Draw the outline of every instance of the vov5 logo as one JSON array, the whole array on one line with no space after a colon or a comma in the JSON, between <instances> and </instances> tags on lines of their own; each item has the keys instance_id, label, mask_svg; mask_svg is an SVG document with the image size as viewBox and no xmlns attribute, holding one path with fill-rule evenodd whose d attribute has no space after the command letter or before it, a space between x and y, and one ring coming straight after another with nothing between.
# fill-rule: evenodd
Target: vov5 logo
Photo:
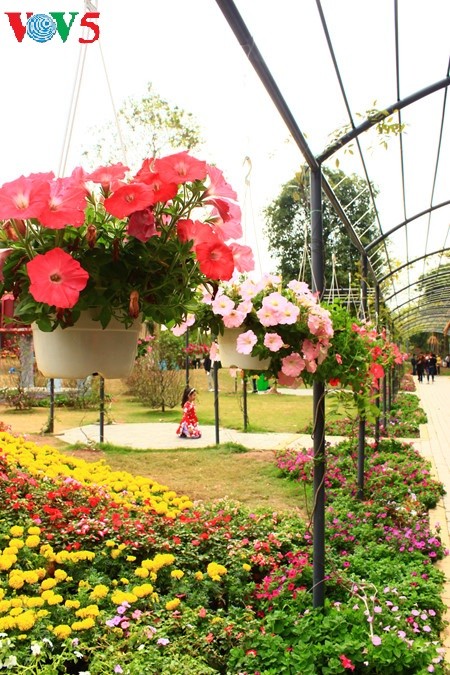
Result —
<instances>
[{"instance_id":1,"label":"vov5 logo","mask_svg":"<svg viewBox=\"0 0 450 675\"><path fill-rule=\"evenodd\" d=\"M58 33L62 41L65 43L80 12L52 12L35 14L31 12L26 12L24 17L22 12L5 12L15 36L17 42L21 43L26 35L33 40L40 43L46 42L50 40ZM86 44L95 42L99 38L100 32L100 28L97 22L100 16L100 12L86 12L79 21L79 27L91 30L91 35L86 31L87 37L79 37L78 42Z\"/></svg>"}]
</instances>

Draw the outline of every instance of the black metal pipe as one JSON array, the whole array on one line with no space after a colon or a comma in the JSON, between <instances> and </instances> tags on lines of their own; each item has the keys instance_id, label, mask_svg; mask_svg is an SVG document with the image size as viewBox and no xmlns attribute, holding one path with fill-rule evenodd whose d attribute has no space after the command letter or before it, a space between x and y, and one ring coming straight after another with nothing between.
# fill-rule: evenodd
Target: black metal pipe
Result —
<instances>
[{"instance_id":1,"label":"black metal pipe","mask_svg":"<svg viewBox=\"0 0 450 675\"><path fill-rule=\"evenodd\" d=\"M189 386L190 380L190 364L188 347L189 345L189 331L187 328L185 335L185 347L186 351L185 360L185 382L186 386Z\"/></svg>"},{"instance_id":2,"label":"black metal pipe","mask_svg":"<svg viewBox=\"0 0 450 675\"><path fill-rule=\"evenodd\" d=\"M48 429L47 429L49 433L53 433L54 431L55 396L54 379L50 378L49 382L50 390L50 405L48 425Z\"/></svg>"},{"instance_id":3,"label":"black metal pipe","mask_svg":"<svg viewBox=\"0 0 450 675\"><path fill-rule=\"evenodd\" d=\"M247 384L248 380L247 375L244 370L243 381L243 413L244 431L247 431L248 425L248 393Z\"/></svg>"},{"instance_id":4,"label":"black metal pipe","mask_svg":"<svg viewBox=\"0 0 450 675\"><path fill-rule=\"evenodd\" d=\"M104 378L99 374L99 388L100 398L99 421L99 437L100 443L104 443L104 407L105 395Z\"/></svg>"},{"instance_id":5,"label":"black metal pipe","mask_svg":"<svg viewBox=\"0 0 450 675\"><path fill-rule=\"evenodd\" d=\"M357 468L357 476L358 486L357 495L358 499L363 500L364 496L365 457L366 427L366 421L365 416L362 412L359 417L358 432ZM367 320L367 256L364 254L361 258L361 281L360 285L361 291L361 296L360 319Z\"/></svg>"},{"instance_id":6,"label":"black metal pipe","mask_svg":"<svg viewBox=\"0 0 450 675\"><path fill-rule=\"evenodd\" d=\"M218 446L220 442L219 421L219 398L218 391L219 393L218 380L218 362L214 360L213 365L213 370L214 392L214 403L215 425L215 442Z\"/></svg>"},{"instance_id":7,"label":"black metal pipe","mask_svg":"<svg viewBox=\"0 0 450 675\"><path fill-rule=\"evenodd\" d=\"M323 382L313 381L313 441L314 463L313 478L314 500L313 523L313 607L323 607L325 599L325 472L326 468L325 445L325 388ZM322 177L320 169L311 173L311 252L312 274L312 290L322 296L324 288L324 259L322 209Z\"/></svg>"}]
</instances>

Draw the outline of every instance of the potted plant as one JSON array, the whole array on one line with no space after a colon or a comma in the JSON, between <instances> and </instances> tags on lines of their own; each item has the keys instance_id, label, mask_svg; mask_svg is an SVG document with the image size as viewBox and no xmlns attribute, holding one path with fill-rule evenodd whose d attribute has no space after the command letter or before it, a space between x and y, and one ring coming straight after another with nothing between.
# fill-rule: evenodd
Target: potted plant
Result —
<instances>
[{"instance_id":1,"label":"potted plant","mask_svg":"<svg viewBox=\"0 0 450 675\"><path fill-rule=\"evenodd\" d=\"M132 332L134 323L150 320L160 323L176 322L195 307L195 292L200 283L230 279L235 270L244 271L254 268L251 249L229 240L241 237L240 210L236 202L236 194L218 169L183 152L156 159L146 159L137 173L129 178L128 168L119 163L89 172L77 167L69 177L55 178L53 173L30 174L4 184L0 189L0 261L2 265L1 294L11 292L15 299L15 318L21 322L32 325L36 335L41 331L56 335L88 322L88 332L94 326L101 329L116 328L121 331L121 340ZM96 340L103 353L115 350L106 347L104 333ZM135 347L137 342L137 334L131 338ZM79 345L77 337L70 349ZM111 356L117 362L117 354Z\"/></svg>"},{"instance_id":2,"label":"potted plant","mask_svg":"<svg viewBox=\"0 0 450 675\"><path fill-rule=\"evenodd\" d=\"M191 324L204 330L208 329L219 338L220 362L224 365L233 365L251 370L267 370L282 383L290 383L299 377L305 382L310 382L319 365L326 358L333 332L329 312L318 304L317 297L304 282L292 281L283 287L280 276L267 275L259 280L245 278L240 281L220 284L211 289L204 288L202 303L197 310L195 316L191 315L172 329L178 334L182 334Z\"/></svg>"}]
</instances>

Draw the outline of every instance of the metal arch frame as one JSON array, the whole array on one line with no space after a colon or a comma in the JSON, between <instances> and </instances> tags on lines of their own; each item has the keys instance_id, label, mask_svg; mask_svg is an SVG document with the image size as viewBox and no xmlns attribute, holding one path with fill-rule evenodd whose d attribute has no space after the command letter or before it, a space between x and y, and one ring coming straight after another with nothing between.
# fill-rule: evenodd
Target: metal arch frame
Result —
<instances>
[{"instance_id":1,"label":"metal arch frame","mask_svg":"<svg viewBox=\"0 0 450 675\"><path fill-rule=\"evenodd\" d=\"M384 119L416 102L450 86L450 75L387 106L376 115L368 118L338 139L317 156L313 154L307 142L244 21L232 0L216 0L229 25L246 55L260 79L308 165L312 171L320 171L323 163L351 141L356 140L364 133ZM402 266L392 269L389 255L386 256L390 272L380 278L368 255L377 246L384 243L392 233L406 227L411 222L450 204L450 200L432 206L406 219L364 246L331 187L322 174L322 186L325 193L343 224L351 240L361 255L367 259L368 270L376 286L389 279L393 279L395 274L402 269L408 267L421 258L410 260ZM329 39L321 7L320 0L316 0L325 33ZM439 254L449 249L442 249L423 256L424 258ZM398 295L405 287L395 291L390 297ZM338 70L336 71L343 90ZM366 178L370 186L370 181Z\"/></svg>"},{"instance_id":2,"label":"metal arch frame","mask_svg":"<svg viewBox=\"0 0 450 675\"><path fill-rule=\"evenodd\" d=\"M397 291L389 296L385 296L384 299L386 302L393 298L396 295L407 290L408 288L415 287L421 285L424 287L423 290L425 294L429 289L430 286L432 291L431 279L429 277L425 277L409 284L404 286L400 291ZM437 281L443 280L450 279L450 268L446 268L441 270L439 269L434 272L434 281L439 280ZM392 311L398 310L402 305L397 305ZM413 297L411 301L412 301L416 298L424 297L421 295Z\"/></svg>"}]
</instances>

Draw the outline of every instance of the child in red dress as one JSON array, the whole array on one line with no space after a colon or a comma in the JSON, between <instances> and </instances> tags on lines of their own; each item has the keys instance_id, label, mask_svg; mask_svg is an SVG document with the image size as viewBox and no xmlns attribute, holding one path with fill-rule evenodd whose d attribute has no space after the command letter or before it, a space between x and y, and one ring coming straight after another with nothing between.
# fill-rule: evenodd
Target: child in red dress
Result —
<instances>
[{"instance_id":1,"label":"child in red dress","mask_svg":"<svg viewBox=\"0 0 450 675\"><path fill-rule=\"evenodd\" d=\"M176 434L181 438L201 438L201 432L198 426L198 419L196 414L195 405L196 392L195 388L188 386L184 390L181 404L183 409L183 417L177 429Z\"/></svg>"}]
</instances>

